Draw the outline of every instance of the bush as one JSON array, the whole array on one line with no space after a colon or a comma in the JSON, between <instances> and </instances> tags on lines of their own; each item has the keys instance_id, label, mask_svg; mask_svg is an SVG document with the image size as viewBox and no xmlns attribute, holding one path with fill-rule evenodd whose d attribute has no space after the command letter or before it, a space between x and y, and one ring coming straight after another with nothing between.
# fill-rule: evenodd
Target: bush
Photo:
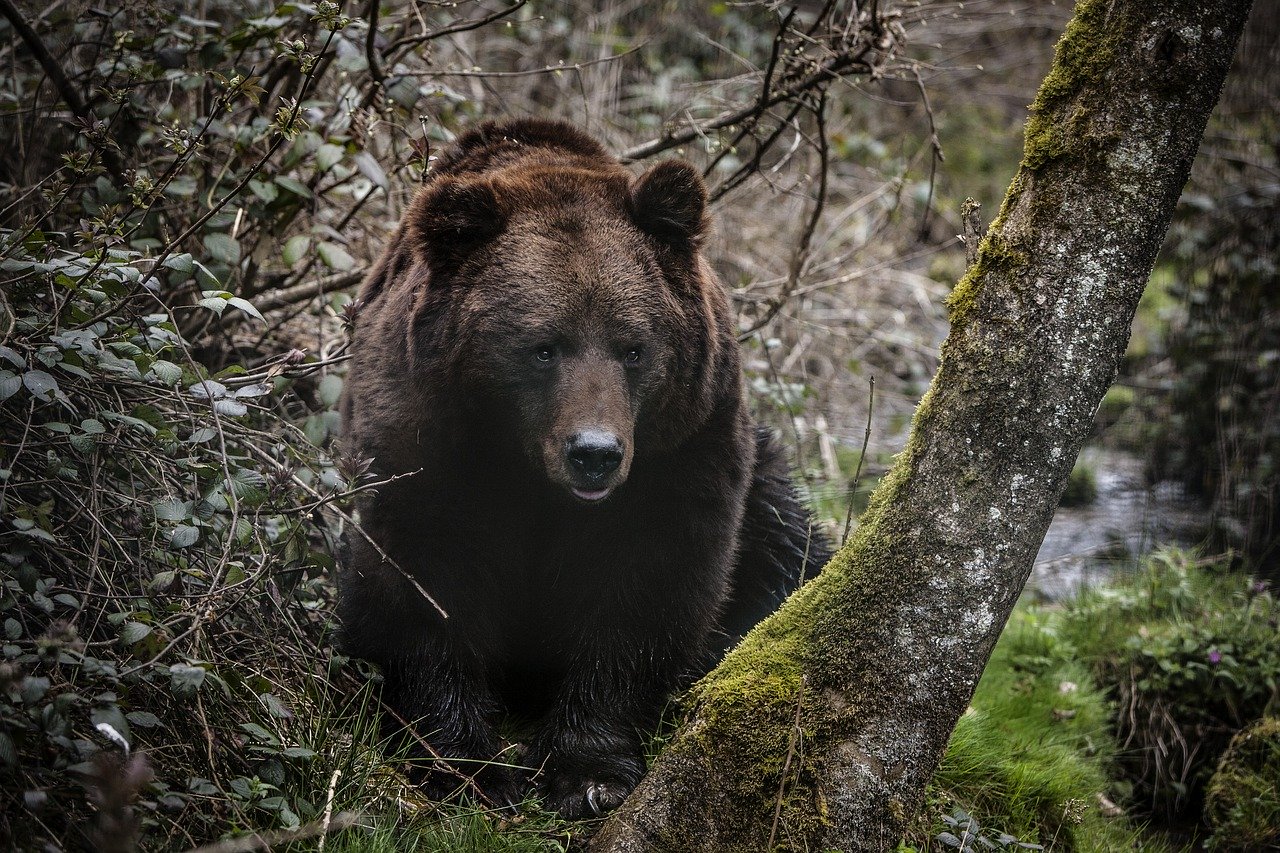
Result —
<instances>
[{"instance_id":1,"label":"bush","mask_svg":"<svg viewBox=\"0 0 1280 853\"><path fill-rule=\"evenodd\" d=\"M1215 849L1239 850L1243 849L1280 848L1280 718L1270 717L1260 720L1234 737L1209 783L1206 793L1205 813L1206 823L1215 830L1209 845Z\"/></svg>"},{"instance_id":2,"label":"bush","mask_svg":"<svg viewBox=\"0 0 1280 853\"><path fill-rule=\"evenodd\" d=\"M1098 682L1114 692L1121 766L1147 808L1170 815L1198 813L1199 797L1216 763L1235 733L1276 705L1280 692L1280 605L1265 584L1228 570L1230 560L1202 560L1187 551L1167 550L1151 556L1136 574L1085 593L1067 604L1060 624L1063 637L1089 665Z\"/></svg>"},{"instance_id":3,"label":"bush","mask_svg":"<svg viewBox=\"0 0 1280 853\"><path fill-rule=\"evenodd\" d=\"M652 154L676 150L665 115L704 123L680 152L706 165L715 196L759 194L777 210L761 222L758 203L742 202L740 220L755 229L722 272L744 289L786 266L796 234L776 225L811 207L826 149L802 134L838 101L819 97L838 75L821 75L788 96L796 109L761 113L744 127L709 127L724 109L758 102L761 80L740 73L739 56L776 53L772 84L855 50L871 31L828 12L784 25L772 8L718 4L690 13L699 27L673 27L638 7L601 26L592 9L499 4L488 10L448 4L366 6L359 21L349 4L210 0L200 4L52 5L26 17L11 3L0 14L8 61L0 112L0 547L0 847L186 847L246 831L323 832L329 813L354 808L370 816L373 835L351 832L353 846L397 834L411 845L463 848L493 828L485 815L424 805L391 765L377 761L376 693L332 646L330 556L340 535L360 535L343 502L363 482L358 462L341 463L327 452L338 421L345 294L384 242L439 146L486 112L559 114L610 132L613 146L656 141ZM888 150L833 173L829 203L862 204L866 186L898 186L908 162ZM556 848L546 824L530 818L508 847ZM857 76L890 65L896 46L841 72ZM505 76L501 96L479 78L491 62ZM900 206L888 197L865 216L887 223ZM764 286L741 304L766 319ZM843 263L853 250L842 237L829 243ZM665 47L640 53L650 35Z\"/></svg>"},{"instance_id":4,"label":"bush","mask_svg":"<svg viewBox=\"0 0 1280 853\"><path fill-rule=\"evenodd\" d=\"M224 312L259 317L251 304L224 291L206 290L200 304L183 313L153 302L150 313L127 308L120 295L147 287L134 250L75 246L34 230L0 244L5 270L14 277L6 296L12 332L0 348L0 434L14 438L0 447L0 495L7 531L0 607L5 636L0 674L0 760L5 764L4 828L8 836L66 844L84 833L108 832L105 818L90 822L88 804L114 791L126 801L139 798L143 826L124 823L130 834L144 827L177 841L217 837L220 825L296 827L322 805L282 793L288 781L308 774L317 754L304 731L334 677L352 688L327 640L331 530L313 514L350 484L327 457L279 416L290 404L293 379L319 369L312 358L283 357L249 370L236 364L215 372L197 359L178 319ZM190 277L199 262L189 254L173 253L163 267L170 276ZM119 749L164 757L151 769L102 757Z\"/></svg>"},{"instance_id":5,"label":"bush","mask_svg":"<svg viewBox=\"0 0 1280 853\"><path fill-rule=\"evenodd\" d=\"M343 512L335 509L358 478L322 452L340 379L330 372L339 359L266 345L268 328L252 300L267 249L304 221L320 151L306 147L302 104L262 99L261 80L223 65L234 50L251 62L288 34L277 68L305 94L317 68L306 39L323 53L347 24L331 2L269 20L213 21L135 8L120 13L146 32L103 30L91 18L76 25L77 38L104 38L109 55L93 77L99 98L68 125L35 104L30 126L48 135L0 167L10 186L30 175L41 176L10 206L0 239L0 515L3 519L0 675L0 845L128 849L140 836L153 846L184 847L246 829L293 829L321 815L330 771L350 761L352 728L337 738L322 721L364 718L375 701L331 644L329 571ZM19 63L16 74L38 95L41 69ZM319 243L311 262L293 258L298 270L339 253ZM354 710L338 711L343 695L360 697ZM206 8L214 19L229 12L214 2ZM170 93L158 107L148 92Z\"/></svg>"}]
</instances>

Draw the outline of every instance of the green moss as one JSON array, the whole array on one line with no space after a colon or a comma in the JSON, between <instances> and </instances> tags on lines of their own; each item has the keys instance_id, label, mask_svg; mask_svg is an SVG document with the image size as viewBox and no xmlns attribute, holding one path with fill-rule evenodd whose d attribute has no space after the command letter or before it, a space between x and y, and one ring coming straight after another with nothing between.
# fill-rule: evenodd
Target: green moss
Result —
<instances>
[{"instance_id":1,"label":"green moss","mask_svg":"<svg viewBox=\"0 0 1280 853\"><path fill-rule=\"evenodd\" d=\"M1204 812L1206 820L1215 831L1210 843L1213 849L1259 849L1280 846L1280 717L1264 718L1235 736L1223 757L1207 788Z\"/></svg>"},{"instance_id":2,"label":"green moss","mask_svg":"<svg viewBox=\"0 0 1280 853\"><path fill-rule=\"evenodd\" d=\"M1002 233L1005 216L1003 211L980 245L977 260L956 285L947 301L952 327L959 327L975 306L981 289L989 275L995 273L1013 274L1028 263L1029 258L1026 253L1009 244ZM1015 194L1011 187L1010 198Z\"/></svg>"},{"instance_id":3,"label":"green moss","mask_svg":"<svg viewBox=\"0 0 1280 853\"><path fill-rule=\"evenodd\" d=\"M803 749L791 750L798 703L803 742L828 743L856 717L871 713L872 703L895 701L872 694L852 697L842 692L840 685L865 681L861 674L878 671L887 664L877 660L875 650L847 648L848 626L883 611L884 590L878 580L887 574L886 564L893 564L894 536L885 526L885 509L893 505L908 482L917 439L913 438L871 497L855 534L821 573L785 602L781 609L757 626L718 668L695 686L690 696L704 725L676 740L670 748L676 760L717 761L718 756L744 770L726 778L739 788L719 801L741 807L741 814L718 814L717 825L743 827L741 850L759 850L759 838L751 834L763 815L771 816L781 789L783 800L777 849L787 850L787 838L815 838L829 822L826 802L812 780L821 778L820 768L811 766ZM916 411L913 435L918 435L931 410L928 394ZM792 756L787 780L779 777L789 752ZM682 849L674 838L672 850Z\"/></svg>"},{"instance_id":4,"label":"green moss","mask_svg":"<svg viewBox=\"0 0 1280 853\"><path fill-rule=\"evenodd\" d=\"M1100 0L1086 0L1078 4L1074 15L1056 49L1055 60L1034 101L1025 129L1021 168L1004 199L1000 213L980 246L978 258L956 285L948 300L952 327L961 327L976 304L989 274L996 272L1014 273L1028 263L1028 256L1006 232L1008 217L1028 188L1028 175L1067 155L1099 156L1116 142L1115 131L1094 129L1089 125L1090 105L1081 102L1070 108L1071 101L1087 93L1095 95L1105 92L1106 77L1110 73L1123 29L1106 20L1108 5ZM1055 210L1061 205L1060 190L1051 181L1036 186L1035 205L1038 210Z\"/></svg>"},{"instance_id":5,"label":"green moss","mask_svg":"<svg viewBox=\"0 0 1280 853\"><path fill-rule=\"evenodd\" d=\"M1077 5L1073 17L1057 47L1053 65L1037 93L1025 130L1023 164L1027 169L1037 169L1066 153L1073 145L1076 137L1085 137L1083 124L1085 111L1078 108L1065 123L1056 113L1059 107L1087 90L1099 91L1116 62L1117 41L1124 29L1106 20L1108 4L1099 0L1086 0Z\"/></svg>"}]
</instances>

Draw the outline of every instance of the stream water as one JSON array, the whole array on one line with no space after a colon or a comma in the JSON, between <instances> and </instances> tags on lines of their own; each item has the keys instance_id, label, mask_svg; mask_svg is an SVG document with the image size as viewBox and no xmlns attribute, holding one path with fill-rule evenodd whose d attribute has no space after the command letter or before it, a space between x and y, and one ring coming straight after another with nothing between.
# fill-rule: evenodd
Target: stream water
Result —
<instances>
[{"instance_id":1,"label":"stream water","mask_svg":"<svg viewBox=\"0 0 1280 853\"><path fill-rule=\"evenodd\" d=\"M1179 484L1168 482L1149 484L1144 481L1142 460L1129 454L1103 448L1085 448L1080 459L1096 471L1097 499L1087 506L1058 508L1036 559L1026 590L1050 600L1061 599L1082 586L1100 583L1160 545L1195 541L1194 531L1203 526L1206 511L1200 503L1186 495Z\"/></svg>"}]
</instances>

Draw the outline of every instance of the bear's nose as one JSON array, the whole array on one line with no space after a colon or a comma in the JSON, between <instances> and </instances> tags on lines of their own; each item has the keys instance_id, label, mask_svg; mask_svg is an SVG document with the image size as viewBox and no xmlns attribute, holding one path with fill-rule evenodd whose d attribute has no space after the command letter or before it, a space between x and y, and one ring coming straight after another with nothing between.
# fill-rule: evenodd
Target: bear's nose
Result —
<instances>
[{"instance_id":1,"label":"bear's nose","mask_svg":"<svg viewBox=\"0 0 1280 853\"><path fill-rule=\"evenodd\" d=\"M623 459L622 445L616 435L599 430L587 430L575 434L568 441L567 456L575 472L583 474L593 480L599 480L618 469Z\"/></svg>"}]
</instances>

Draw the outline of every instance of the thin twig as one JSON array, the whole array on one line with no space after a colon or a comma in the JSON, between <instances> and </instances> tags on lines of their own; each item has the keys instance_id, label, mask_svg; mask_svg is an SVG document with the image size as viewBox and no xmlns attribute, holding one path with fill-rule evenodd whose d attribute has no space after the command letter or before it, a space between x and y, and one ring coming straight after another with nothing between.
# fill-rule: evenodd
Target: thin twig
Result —
<instances>
[{"instance_id":1,"label":"thin twig","mask_svg":"<svg viewBox=\"0 0 1280 853\"><path fill-rule=\"evenodd\" d=\"M773 850L781 815L785 786L790 765L794 756L797 742L800 731L800 722L807 677L802 675L797 694L795 716L789 738L787 752L781 772L772 825L768 842L765 849Z\"/></svg>"},{"instance_id":2,"label":"thin twig","mask_svg":"<svg viewBox=\"0 0 1280 853\"><path fill-rule=\"evenodd\" d=\"M694 140L712 131L738 124L760 114L766 109L799 96L837 79L847 72L860 66L864 73L871 73L875 68L866 58L878 49L875 45L867 43L855 54L843 53L821 64L818 69L773 93L767 99L754 101L751 105L687 127L626 150L619 157L624 162L641 160ZM885 50L886 57L890 54Z\"/></svg>"},{"instance_id":3,"label":"thin twig","mask_svg":"<svg viewBox=\"0 0 1280 853\"><path fill-rule=\"evenodd\" d=\"M850 532L854 500L859 485L871 433L874 404L875 380L874 375L870 380L870 385L867 420L862 447L854 477L851 483L845 522L841 539L841 548L846 542Z\"/></svg>"},{"instance_id":4,"label":"thin twig","mask_svg":"<svg viewBox=\"0 0 1280 853\"><path fill-rule=\"evenodd\" d=\"M937 166L940 162L945 162L945 158L938 135L935 118L928 95L927 90L923 82L918 66L913 66L912 71L924 105L929 124L931 153L930 169L928 185L928 194L926 199L919 233L923 240L927 234L935 187Z\"/></svg>"},{"instance_id":5,"label":"thin twig","mask_svg":"<svg viewBox=\"0 0 1280 853\"><path fill-rule=\"evenodd\" d=\"M365 53L369 72L375 83L374 90L380 90L383 86L386 76L382 68L376 47L377 27L379 8L379 0L369 0L367 13L368 23L368 30L365 43Z\"/></svg>"},{"instance_id":6,"label":"thin twig","mask_svg":"<svg viewBox=\"0 0 1280 853\"><path fill-rule=\"evenodd\" d=\"M393 42L386 52L388 54L405 47L410 47L448 35L477 29L508 16L527 4L528 0L517 0L512 6L502 9L480 18L470 19L446 26L439 29L416 35L403 37Z\"/></svg>"},{"instance_id":7,"label":"thin twig","mask_svg":"<svg viewBox=\"0 0 1280 853\"><path fill-rule=\"evenodd\" d=\"M773 320L784 306L797 286L809 256L813 236L824 209L828 190L829 148L825 123L826 96L824 92L816 106L812 108L817 125L817 141L819 152L818 188L811 211L790 262L787 278L779 292L767 301L765 311L745 330L739 334L739 340L743 341Z\"/></svg>"},{"instance_id":8,"label":"thin twig","mask_svg":"<svg viewBox=\"0 0 1280 853\"><path fill-rule=\"evenodd\" d=\"M512 71L458 70L434 70L410 73L405 76L432 77L467 77L490 78L511 78L569 71L577 71L590 66L618 61L642 49L646 45L642 43L621 53L595 59L531 69Z\"/></svg>"}]
</instances>

